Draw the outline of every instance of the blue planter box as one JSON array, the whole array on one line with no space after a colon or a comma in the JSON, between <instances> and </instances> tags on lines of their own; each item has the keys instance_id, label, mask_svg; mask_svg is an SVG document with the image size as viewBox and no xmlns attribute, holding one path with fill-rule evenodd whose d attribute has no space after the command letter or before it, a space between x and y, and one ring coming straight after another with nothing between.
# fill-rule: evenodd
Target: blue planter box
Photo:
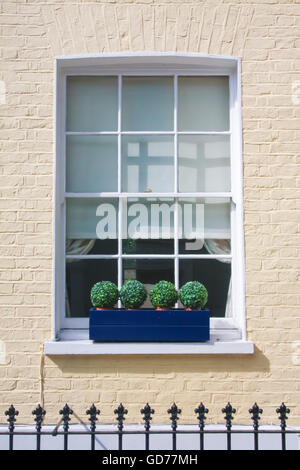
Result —
<instances>
[{"instance_id":1,"label":"blue planter box","mask_svg":"<svg viewBox=\"0 0 300 470\"><path fill-rule=\"evenodd\" d=\"M196 342L208 341L210 337L209 326L210 310L193 310L189 311L182 309L159 310L151 309L142 309L132 310L122 309L98 310L91 307L90 312L89 329L90 339L95 341L108 342Z\"/></svg>"}]
</instances>

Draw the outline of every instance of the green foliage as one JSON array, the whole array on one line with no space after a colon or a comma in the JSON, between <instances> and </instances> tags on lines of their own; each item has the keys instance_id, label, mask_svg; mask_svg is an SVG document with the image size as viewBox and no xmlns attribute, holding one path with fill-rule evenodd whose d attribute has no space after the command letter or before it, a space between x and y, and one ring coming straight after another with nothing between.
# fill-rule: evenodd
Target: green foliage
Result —
<instances>
[{"instance_id":1,"label":"green foliage","mask_svg":"<svg viewBox=\"0 0 300 470\"><path fill-rule=\"evenodd\" d=\"M176 289L173 283L166 281L161 281L154 285L150 292L150 299L152 304L156 309L157 307L164 308L170 308L174 306L178 298L178 294Z\"/></svg>"},{"instance_id":2,"label":"green foliage","mask_svg":"<svg viewBox=\"0 0 300 470\"><path fill-rule=\"evenodd\" d=\"M185 307L193 309L199 308L203 308L206 304L208 299L208 294L207 290L204 285L197 281L190 281L185 284L180 288L179 292L179 296L180 300Z\"/></svg>"},{"instance_id":3,"label":"green foliage","mask_svg":"<svg viewBox=\"0 0 300 470\"><path fill-rule=\"evenodd\" d=\"M136 252L136 240L134 239L127 239L123 240L123 252L127 254L137 253Z\"/></svg>"},{"instance_id":4,"label":"green foliage","mask_svg":"<svg viewBox=\"0 0 300 470\"><path fill-rule=\"evenodd\" d=\"M90 295L91 302L94 307L105 308L111 308L115 305L118 300L119 296L119 292L117 286L113 282L107 281L99 281L92 287Z\"/></svg>"},{"instance_id":5,"label":"green foliage","mask_svg":"<svg viewBox=\"0 0 300 470\"><path fill-rule=\"evenodd\" d=\"M145 301L147 297L147 291L144 285L140 282L136 280L130 280L125 283L122 287L120 291L120 297L122 304L125 308L139 308Z\"/></svg>"}]
</instances>

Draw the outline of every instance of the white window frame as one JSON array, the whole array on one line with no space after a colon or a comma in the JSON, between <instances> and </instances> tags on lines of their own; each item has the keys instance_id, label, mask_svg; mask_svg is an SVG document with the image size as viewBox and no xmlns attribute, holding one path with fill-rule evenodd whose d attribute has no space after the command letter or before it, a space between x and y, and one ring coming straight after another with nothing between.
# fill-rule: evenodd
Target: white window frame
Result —
<instances>
[{"instance_id":1,"label":"white window frame","mask_svg":"<svg viewBox=\"0 0 300 470\"><path fill-rule=\"evenodd\" d=\"M211 331L213 339L217 342L228 341L237 341L242 343L246 341L245 292L244 240L243 223L243 176L242 153L241 96L241 60L237 57L213 56L198 54L140 53L120 54L87 55L56 58L55 79L55 153L54 176L54 253L53 276L53 307L52 342L59 340L87 340L87 319L65 319L65 208L65 166L66 78L70 75L145 75L189 75L227 75L229 79L230 105L230 129L226 134L231 134L231 192L221 193L196 193L197 197L206 196L231 197L232 273L233 310L231 318L211 318ZM72 193L72 197L80 197L85 195L91 197L100 197L104 194ZM121 114L119 106L118 115L118 137L120 140L120 126ZM175 175L177 175L177 167L176 148L175 153ZM121 154L119 149L118 156L119 169L121 164ZM121 98L120 77L119 79L119 105ZM117 196L121 196L120 180ZM178 193L177 196L187 197L186 193ZM103 345L101 351L110 350ZM160 197L167 197L169 194L163 193ZM191 259L202 256L190 255ZM210 255L213 259L221 256ZM118 273L120 283L121 269ZM183 351L181 345L177 351ZM253 347L246 350L252 352ZM178 278L174 281L178 285ZM175 89L175 101L177 95ZM133 195L127 194L127 198ZM106 197L110 194L105 192ZM190 196L195 197L194 193Z\"/></svg>"}]
</instances>

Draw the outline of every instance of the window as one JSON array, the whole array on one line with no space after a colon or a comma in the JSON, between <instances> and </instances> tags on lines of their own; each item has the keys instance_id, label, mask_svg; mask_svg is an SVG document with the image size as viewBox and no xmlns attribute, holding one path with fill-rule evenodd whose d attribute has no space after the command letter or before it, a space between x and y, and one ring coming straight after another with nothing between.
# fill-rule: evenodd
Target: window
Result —
<instances>
[{"instance_id":1,"label":"window","mask_svg":"<svg viewBox=\"0 0 300 470\"><path fill-rule=\"evenodd\" d=\"M244 334L242 192L239 109L238 60L231 58L214 58L198 56L165 56L160 54L143 57L137 55L57 59L56 193L55 330L87 328L90 304L89 295L91 285L100 280L110 280L121 286L127 279L138 279L150 289L153 284L163 279L173 281L178 288L189 280L199 280L207 287L209 294L208 306L211 310L213 329L226 330L240 339Z\"/></svg>"}]
</instances>

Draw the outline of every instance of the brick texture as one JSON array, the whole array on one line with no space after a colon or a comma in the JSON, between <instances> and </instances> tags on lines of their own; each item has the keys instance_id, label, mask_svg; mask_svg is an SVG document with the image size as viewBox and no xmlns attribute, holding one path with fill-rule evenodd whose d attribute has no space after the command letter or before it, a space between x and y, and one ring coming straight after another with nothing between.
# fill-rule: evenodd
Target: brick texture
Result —
<instances>
[{"instance_id":1,"label":"brick texture","mask_svg":"<svg viewBox=\"0 0 300 470\"><path fill-rule=\"evenodd\" d=\"M263 423L277 423L274 411L283 399L291 409L290 424L300 424L300 291L299 287L300 251L300 186L299 165L300 141L299 130L300 108L300 3L295 0L171 0L89 0L22 0L14 1L2 0L0 8L0 52L1 56L0 83L0 194L0 306L1 310L0 337L7 353L0 361L0 422L5 422L4 411L12 402L19 409L22 422L31 422L31 411L40 400L43 388L48 422L56 422L58 409L67 401L83 418L86 409L93 402L100 406L102 422L112 422L114 405L121 401L129 408L128 421L140 422L139 408L148 400L156 410L155 422L168 422L167 407L174 399L183 410L182 422L192 422L194 407L201 399L210 410L209 422L220 422L220 409L229 399L237 409L236 422L249 423L248 408L256 400L264 410ZM41 375L41 354L43 342L50 338L51 308L53 162L53 103L54 57L58 55L113 52L120 51L173 51L242 56L242 79L246 270L247 335L255 344L254 356L144 357L46 357Z\"/></svg>"}]
</instances>

